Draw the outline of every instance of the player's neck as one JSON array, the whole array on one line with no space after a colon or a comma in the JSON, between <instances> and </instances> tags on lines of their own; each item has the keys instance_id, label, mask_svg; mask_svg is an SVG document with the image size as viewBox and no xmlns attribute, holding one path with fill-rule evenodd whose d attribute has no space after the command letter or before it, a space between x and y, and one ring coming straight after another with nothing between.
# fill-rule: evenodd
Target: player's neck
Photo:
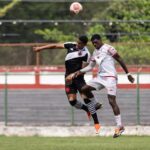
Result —
<instances>
[{"instance_id":1,"label":"player's neck","mask_svg":"<svg viewBox=\"0 0 150 150\"><path fill-rule=\"evenodd\" d=\"M98 48L99 49L105 44L101 43Z\"/></svg>"}]
</instances>

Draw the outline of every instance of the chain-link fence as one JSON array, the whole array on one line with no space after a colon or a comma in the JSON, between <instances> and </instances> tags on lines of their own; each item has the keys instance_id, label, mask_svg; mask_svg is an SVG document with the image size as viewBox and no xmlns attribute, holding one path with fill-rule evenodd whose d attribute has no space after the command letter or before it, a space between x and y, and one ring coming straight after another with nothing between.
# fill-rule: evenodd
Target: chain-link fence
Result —
<instances>
[{"instance_id":1,"label":"chain-link fence","mask_svg":"<svg viewBox=\"0 0 150 150\"><path fill-rule=\"evenodd\" d=\"M30 85L25 85L36 75L28 72L28 78L26 77L27 73L19 73L19 77L16 73L8 73L3 76L1 72L1 80L3 79L3 83L1 81L0 98L1 96L0 103L0 121L6 125L83 125L93 123L93 121L89 122L87 118L86 113L81 110L77 110L72 108L69 104L66 96L64 88L51 88L47 85L38 87L36 84L34 86ZM117 100L121 110L123 121L125 125L150 125L150 115L149 117L150 112L149 107L150 103L149 98L150 100L150 91L148 87L149 83L142 87L141 85L143 81L139 79L138 73L137 76L137 85L136 83L132 89L130 84L125 88L118 89L117 96ZM106 92L107 91L103 90L98 92L94 92L95 95L98 101L103 103L103 108L100 110L98 110L98 114L101 124L108 125L114 125L114 116L111 108L108 102ZM23 84L22 86L16 85L18 84L11 85L10 82L13 83L15 79L19 83L21 79ZM41 73L41 76L45 77L50 78L50 73L48 74ZM11 78L12 74L15 77ZM80 97L77 98L82 101ZM22 75L23 77L18 78Z\"/></svg>"}]
</instances>

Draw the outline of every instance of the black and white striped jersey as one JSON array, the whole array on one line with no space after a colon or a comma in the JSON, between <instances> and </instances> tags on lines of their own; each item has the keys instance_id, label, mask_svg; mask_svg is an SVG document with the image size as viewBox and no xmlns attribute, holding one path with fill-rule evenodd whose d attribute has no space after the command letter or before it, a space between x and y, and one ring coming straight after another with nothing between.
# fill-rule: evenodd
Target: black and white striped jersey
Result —
<instances>
[{"instance_id":1,"label":"black and white striped jersey","mask_svg":"<svg viewBox=\"0 0 150 150\"><path fill-rule=\"evenodd\" d=\"M81 50L77 49L76 43L70 42L66 42L68 43L64 43L64 46L67 50L67 54L65 58L65 59L66 75L70 75L69 74L77 71L81 69L82 67L83 62L89 62L90 56L89 49L88 51L87 47L85 47L82 49Z\"/></svg>"}]
</instances>

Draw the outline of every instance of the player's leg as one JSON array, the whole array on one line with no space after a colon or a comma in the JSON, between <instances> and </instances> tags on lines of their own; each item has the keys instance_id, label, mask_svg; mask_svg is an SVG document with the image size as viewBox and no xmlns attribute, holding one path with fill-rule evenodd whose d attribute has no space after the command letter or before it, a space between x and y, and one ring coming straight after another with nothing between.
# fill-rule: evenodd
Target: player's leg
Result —
<instances>
[{"instance_id":1,"label":"player's leg","mask_svg":"<svg viewBox=\"0 0 150 150\"><path fill-rule=\"evenodd\" d=\"M93 93L91 91L103 89L105 87L100 83L99 82L99 78L94 78L88 82L87 85L86 84L83 88L82 86L82 92L87 96L89 100L93 97ZM100 126L99 123L97 124L95 124L95 129L96 129L100 130ZM90 109L90 106L87 108Z\"/></svg>"},{"instance_id":2,"label":"player's leg","mask_svg":"<svg viewBox=\"0 0 150 150\"><path fill-rule=\"evenodd\" d=\"M81 102L77 100L77 96L76 93L77 95L77 90L73 83L69 85L67 84L65 84L65 89L67 97L71 106L75 107L77 109L82 109L87 112L89 112L87 106L85 105Z\"/></svg>"},{"instance_id":3,"label":"player's leg","mask_svg":"<svg viewBox=\"0 0 150 150\"><path fill-rule=\"evenodd\" d=\"M120 109L116 101L116 94L117 88L116 83L116 79L112 78L108 78L108 81L106 87L108 94L108 98L110 106L111 105L115 118L116 126L117 126L115 130L114 136L113 136L114 138L119 136L124 130L124 129L121 118Z\"/></svg>"},{"instance_id":4,"label":"player's leg","mask_svg":"<svg viewBox=\"0 0 150 150\"><path fill-rule=\"evenodd\" d=\"M108 94L108 97L109 103L111 106L116 119L116 122L117 126L123 125L122 124L121 119L120 115L121 117L120 112L120 110L118 105L116 101L116 97L117 96L113 95Z\"/></svg>"},{"instance_id":5,"label":"player's leg","mask_svg":"<svg viewBox=\"0 0 150 150\"><path fill-rule=\"evenodd\" d=\"M77 98L76 94L67 94L68 99L71 106L75 107L77 109L81 109L87 112L88 113L89 112L87 106L85 105L81 102L77 100Z\"/></svg>"},{"instance_id":6,"label":"player's leg","mask_svg":"<svg viewBox=\"0 0 150 150\"><path fill-rule=\"evenodd\" d=\"M91 97L92 99L93 95L91 91L96 89L88 85L84 85L82 88L82 93L84 93L84 101L88 108L88 109L90 112L94 121L94 126L96 130L96 133L99 133L100 127L99 121L98 118L96 111L95 104L95 102L90 100Z\"/></svg>"},{"instance_id":7,"label":"player's leg","mask_svg":"<svg viewBox=\"0 0 150 150\"><path fill-rule=\"evenodd\" d=\"M108 99L111 106L113 110L115 117L115 119L117 127L116 126L115 132L113 136L115 138L121 135L121 133L125 130L123 124L122 123L120 111L119 107L116 101L116 96L112 95L109 95L108 93Z\"/></svg>"},{"instance_id":8,"label":"player's leg","mask_svg":"<svg viewBox=\"0 0 150 150\"><path fill-rule=\"evenodd\" d=\"M92 101L94 101L96 110L100 109L101 107L102 109L102 104L97 101L93 93L92 92L92 91L97 90L103 89L105 87L103 85L98 83L98 78L95 78L91 80L86 84L90 87L87 88L85 85L82 89L83 92L84 90L84 93L86 96L87 97Z\"/></svg>"},{"instance_id":9,"label":"player's leg","mask_svg":"<svg viewBox=\"0 0 150 150\"><path fill-rule=\"evenodd\" d=\"M86 83L84 79L83 76L79 76L81 77L75 79L74 82L75 80L74 84L75 83L77 88L79 92L81 97L82 97L83 100L87 98L91 98L89 99L94 103L96 111L97 110L102 108L102 104L97 101L97 100L91 91L88 91L88 95L90 96L86 96L86 93L84 93L80 90L86 85Z\"/></svg>"},{"instance_id":10,"label":"player's leg","mask_svg":"<svg viewBox=\"0 0 150 150\"><path fill-rule=\"evenodd\" d=\"M94 96L91 98L89 98L94 104L96 110L103 108L102 107L102 103L98 102L96 98L95 97L92 92L90 93ZM80 96L81 96L83 100L87 98L89 97L85 95L87 94L80 92Z\"/></svg>"}]
</instances>

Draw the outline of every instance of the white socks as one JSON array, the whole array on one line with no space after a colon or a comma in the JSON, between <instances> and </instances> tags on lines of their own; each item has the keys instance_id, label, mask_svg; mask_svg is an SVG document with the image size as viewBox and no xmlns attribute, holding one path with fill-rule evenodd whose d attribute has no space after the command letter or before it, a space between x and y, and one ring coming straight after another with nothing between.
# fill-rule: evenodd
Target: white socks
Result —
<instances>
[{"instance_id":1,"label":"white socks","mask_svg":"<svg viewBox=\"0 0 150 150\"><path fill-rule=\"evenodd\" d=\"M115 115L115 120L118 127L122 126L121 115L120 114L116 116Z\"/></svg>"}]
</instances>

